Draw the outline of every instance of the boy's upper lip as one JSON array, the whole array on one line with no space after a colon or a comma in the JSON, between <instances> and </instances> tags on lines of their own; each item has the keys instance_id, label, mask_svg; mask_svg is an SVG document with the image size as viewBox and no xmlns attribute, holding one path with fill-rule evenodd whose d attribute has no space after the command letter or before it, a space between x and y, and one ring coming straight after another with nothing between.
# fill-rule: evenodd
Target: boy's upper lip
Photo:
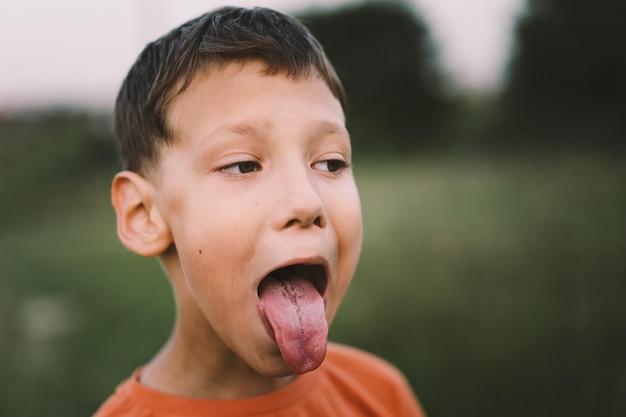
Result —
<instances>
[{"instance_id":1,"label":"boy's upper lip","mask_svg":"<svg viewBox=\"0 0 626 417\"><path fill-rule=\"evenodd\" d=\"M293 258L283 262L273 267L262 275L257 283L257 288L259 287L264 279L273 273L282 269L293 267L295 272L301 272L304 277L311 280L322 296L325 298L330 278L330 274L329 263L327 259L321 256L316 255L312 256ZM308 268L308 267L317 266L321 268Z\"/></svg>"}]
</instances>

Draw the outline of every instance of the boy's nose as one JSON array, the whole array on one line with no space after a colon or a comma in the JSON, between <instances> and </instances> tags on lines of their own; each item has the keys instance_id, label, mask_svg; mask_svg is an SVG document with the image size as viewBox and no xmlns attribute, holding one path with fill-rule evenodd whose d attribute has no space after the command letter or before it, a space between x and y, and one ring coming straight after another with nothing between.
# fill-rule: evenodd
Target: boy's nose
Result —
<instances>
[{"instance_id":1,"label":"boy's nose","mask_svg":"<svg viewBox=\"0 0 626 417\"><path fill-rule=\"evenodd\" d=\"M278 227L282 229L297 227L309 227L313 226L322 228L325 227L327 220L323 202L316 188L307 172L303 172L291 173L285 176L277 184L281 197L278 206Z\"/></svg>"}]
</instances>

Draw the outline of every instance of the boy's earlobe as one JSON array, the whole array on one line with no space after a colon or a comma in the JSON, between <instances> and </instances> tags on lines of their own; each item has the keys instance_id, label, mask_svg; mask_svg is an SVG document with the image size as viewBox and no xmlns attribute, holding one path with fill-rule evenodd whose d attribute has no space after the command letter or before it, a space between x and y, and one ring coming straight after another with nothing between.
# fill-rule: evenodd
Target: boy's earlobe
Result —
<instances>
[{"instance_id":1,"label":"boy's earlobe","mask_svg":"<svg viewBox=\"0 0 626 417\"><path fill-rule=\"evenodd\" d=\"M154 190L152 185L144 178L138 174L130 171L124 171L117 174L114 179L112 185L111 195L117 218L117 231L119 239L126 248L142 256L156 256L167 250L173 241L169 227L163 218L154 200Z\"/></svg>"}]
</instances>

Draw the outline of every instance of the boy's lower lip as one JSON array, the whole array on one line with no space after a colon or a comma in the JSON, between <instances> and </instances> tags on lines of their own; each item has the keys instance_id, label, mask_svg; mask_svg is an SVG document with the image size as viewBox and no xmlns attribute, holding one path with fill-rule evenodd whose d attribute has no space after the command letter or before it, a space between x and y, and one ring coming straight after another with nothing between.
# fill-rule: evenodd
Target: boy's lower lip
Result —
<instances>
[{"instance_id":1,"label":"boy's lower lip","mask_svg":"<svg viewBox=\"0 0 626 417\"><path fill-rule=\"evenodd\" d=\"M267 333L274 342L276 342L275 334L273 329L270 324L265 315L262 304L260 298L257 298L257 310L262 323Z\"/></svg>"}]
</instances>

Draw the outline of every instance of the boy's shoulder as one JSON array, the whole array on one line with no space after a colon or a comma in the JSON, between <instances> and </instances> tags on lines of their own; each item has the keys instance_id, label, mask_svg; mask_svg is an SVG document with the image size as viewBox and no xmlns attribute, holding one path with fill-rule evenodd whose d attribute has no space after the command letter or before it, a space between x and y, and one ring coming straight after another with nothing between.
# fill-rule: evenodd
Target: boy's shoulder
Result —
<instances>
[{"instance_id":1,"label":"boy's shoulder","mask_svg":"<svg viewBox=\"0 0 626 417\"><path fill-rule=\"evenodd\" d=\"M424 413L411 388L400 371L388 362L374 355L352 347L330 343L325 360L317 370L301 376L295 382L276 392L260 397L228 401L199 400L172 396L154 391L138 383L140 370L136 371L130 379L120 385L113 396L102 406L95 416L100 417L158 416L163 417L208 415L240 416L247 415L268 416L283 415L296 416L348 415L352 416L423 417Z\"/></svg>"},{"instance_id":2,"label":"boy's shoulder","mask_svg":"<svg viewBox=\"0 0 626 417\"><path fill-rule=\"evenodd\" d=\"M379 357L356 348L338 344L329 343L326 359L321 367L327 378L333 379L334 384L343 386L361 396L368 396L382 400L403 402L414 397L411 387L403 374L394 365Z\"/></svg>"},{"instance_id":3,"label":"boy's shoulder","mask_svg":"<svg viewBox=\"0 0 626 417\"><path fill-rule=\"evenodd\" d=\"M374 376L388 380L399 380L404 381L404 377L400 371L394 365L378 356L351 346L334 343L329 343L326 359L323 365L330 372L346 372L357 377Z\"/></svg>"}]
</instances>

